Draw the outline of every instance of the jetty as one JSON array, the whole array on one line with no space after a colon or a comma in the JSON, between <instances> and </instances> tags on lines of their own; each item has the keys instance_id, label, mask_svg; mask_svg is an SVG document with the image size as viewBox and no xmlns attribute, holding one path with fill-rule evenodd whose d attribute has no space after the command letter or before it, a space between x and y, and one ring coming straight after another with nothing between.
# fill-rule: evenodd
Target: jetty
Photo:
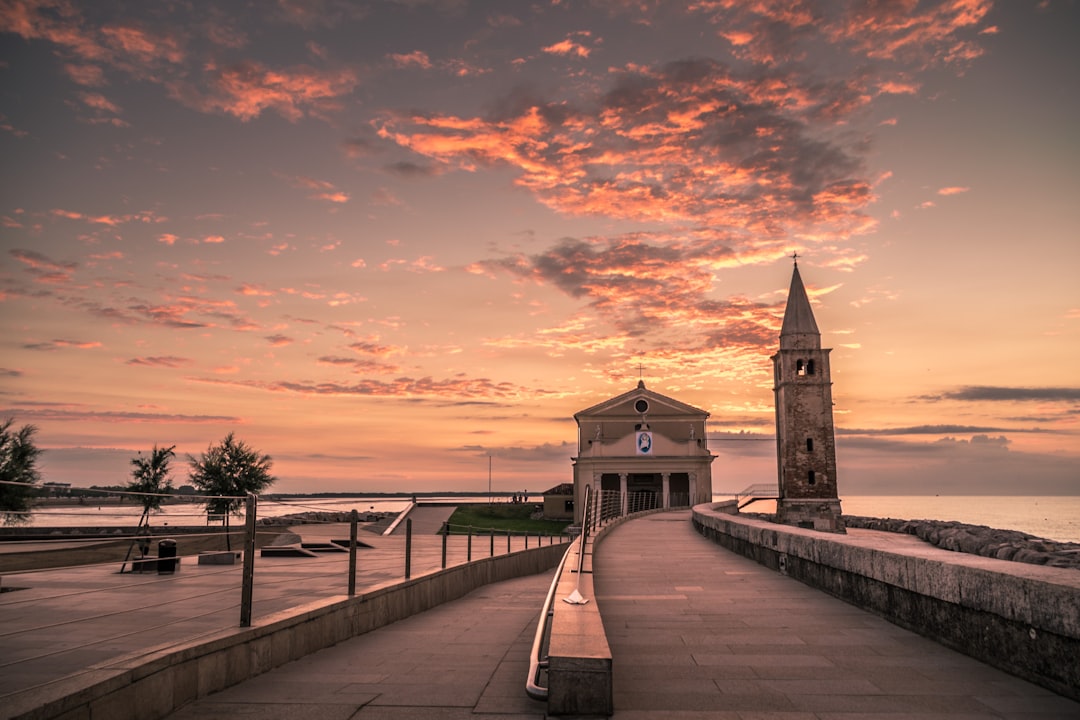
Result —
<instances>
[{"instance_id":1,"label":"jetty","mask_svg":"<svg viewBox=\"0 0 1080 720\"><path fill-rule=\"evenodd\" d=\"M551 631L565 648L581 647L589 662L561 664L572 674L549 679L555 700L586 703L570 712L529 696L525 688L541 605L566 544L520 544L507 551L478 541L470 563L458 547L442 569L438 536L415 538L414 577L402 578L396 536L377 537L366 562L372 576L354 596L344 596L328 575L340 558L259 560L255 620L250 628L221 627L190 608L187 626L153 614L153 606L192 587L176 581L186 573L199 577L203 592L237 568L184 567L173 577L134 578L87 569L45 572L22 592L3 593L0 609L6 651L0 690L0 718L170 718L184 720L248 716L283 718L534 718L596 714L625 718L714 717L727 718L840 718L855 717L1080 718L1077 686L1046 687L1071 681L1080 634L1067 635L1080 618L1080 573L1070 569L1046 568L949 552L910 536L855 528L843 537L741 517L720 503L690 509L649 511L610 520L585 547L587 574L572 578L573 562L565 563ZM933 594L957 592L955 623L965 612L982 623L1022 627L1033 657L1058 677L1026 678L1001 669L1002 660L976 659L928 636L885 619L871 598L898 596L912 578L901 577L898 567L912 568L929 604ZM869 572L885 572L890 589L859 601L814 588L814 575L855 584L861 554L873 559ZM93 657L94 635L130 646L117 657ZM57 593L62 584L85 591L108 584L90 611L81 592ZM973 571L998 592L972 592L963 576ZM310 593L311 601L289 608L286 589ZM1037 602L1025 607L1007 588L1016 582ZM63 647L81 643L88 649L61 662ZM581 589L585 604L563 602L570 587ZM588 684L573 682L574 667L590 672ZM941 583L930 583L929 567L940 573ZM33 623L37 630L19 633L19 623ZM34 592L50 596L47 603L34 602ZM146 646L156 631L165 641ZM58 622L40 623L44 613Z\"/></svg>"}]
</instances>

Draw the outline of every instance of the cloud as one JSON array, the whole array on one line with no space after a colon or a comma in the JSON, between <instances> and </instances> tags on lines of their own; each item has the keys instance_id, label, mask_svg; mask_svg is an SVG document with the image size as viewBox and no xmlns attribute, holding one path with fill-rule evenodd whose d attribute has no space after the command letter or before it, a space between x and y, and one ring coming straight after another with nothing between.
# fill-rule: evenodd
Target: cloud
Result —
<instances>
[{"instance_id":1,"label":"cloud","mask_svg":"<svg viewBox=\"0 0 1080 720\"><path fill-rule=\"evenodd\" d=\"M940 195L945 196L960 194L968 192L971 188L957 186L941 187L936 193Z\"/></svg>"},{"instance_id":2,"label":"cloud","mask_svg":"<svg viewBox=\"0 0 1080 720\"><path fill-rule=\"evenodd\" d=\"M189 83L181 82L172 83L171 90L174 97L194 108L204 112L223 112L246 122L259 117L264 110L273 110L289 121L295 122L310 114L318 115L335 108L337 99L352 92L358 83L357 74L351 69L322 70L303 65L287 69L272 69L256 61L247 61L220 68L212 68L209 72L207 91L203 92Z\"/></svg>"},{"instance_id":3,"label":"cloud","mask_svg":"<svg viewBox=\"0 0 1080 720\"><path fill-rule=\"evenodd\" d=\"M409 53L395 54L388 55L389 59L393 62L394 65L400 68L405 67L418 67L424 69L429 69L433 67L432 63L427 53L417 50Z\"/></svg>"},{"instance_id":4,"label":"cloud","mask_svg":"<svg viewBox=\"0 0 1080 720\"><path fill-rule=\"evenodd\" d=\"M858 175L862 161L838 143L813 137L810 123L820 116L833 116L866 101L843 84L821 84L813 89L797 86L798 78L773 75L767 78L742 78L713 60L678 61L658 68L626 68L615 73L613 86L587 107L510 97L500 115L487 118L416 114L386 118L380 128L381 135L422 156L460 170L504 164L518 169L517 182L555 210L572 215L591 215L632 220L687 224L702 231L710 227L744 239L777 238L789 233L814 231L828 236L864 231L873 225L863 209L872 199L869 182Z\"/></svg>"},{"instance_id":5,"label":"cloud","mask_svg":"<svg viewBox=\"0 0 1080 720\"><path fill-rule=\"evenodd\" d=\"M350 198L349 193L337 189L333 183L305 176L295 176L286 179L294 186L314 191L307 196L311 199L326 201L337 204L347 203Z\"/></svg>"},{"instance_id":6,"label":"cloud","mask_svg":"<svg viewBox=\"0 0 1080 720\"><path fill-rule=\"evenodd\" d=\"M417 378L401 377L388 381L365 379L350 384L334 382L313 382L286 380L280 381L231 381L212 378L200 378L192 377L191 381L261 390L269 392L286 392L305 395L340 396L383 396L417 400L448 398L457 400L478 399L517 399L549 394L543 390L522 387L509 382L497 382L487 378L473 378L457 377L438 380L428 377Z\"/></svg>"},{"instance_id":7,"label":"cloud","mask_svg":"<svg viewBox=\"0 0 1080 720\"><path fill-rule=\"evenodd\" d=\"M86 349L94 349L102 347L102 343L97 341L82 341L66 339L55 339L50 341L31 343L27 343L21 346L25 349L43 351L52 351L65 348Z\"/></svg>"},{"instance_id":8,"label":"cloud","mask_svg":"<svg viewBox=\"0 0 1080 720\"><path fill-rule=\"evenodd\" d=\"M296 341L293 338L279 334L272 335L264 337L274 347L283 347L291 344Z\"/></svg>"},{"instance_id":9,"label":"cloud","mask_svg":"<svg viewBox=\"0 0 1080 720\"><path fill-rule=\"evenodd\" d=\"M752 62L771 65L800 62L812 51L829 50L852 61L915 65L918 69L934 65L963 64L981 55L982 48L965 34L975 36L981 31L978 27L992 8L992 0L963 0L943 2L853 3L699 2L691 6L691 12L704 14L707 21L719 29L719 35L727 40L738 57Z\"/></svg>"},{"instance_id":10,"label":"cloud","mask_svg":"<svg viewBox=\"0 0 1080 720\"><path fill-rule=\"evenodd\" d=\"M549 54L564 56L575 56L583 59L588 58L591 52L591 48L585 46L583 43L592 39L592 33L588 31L577 31L569 34L564 40L542 48L542 52Z\"/></svg>"},{"instance_id":11,"label":"cloud","mask_svg":"<svg viewBox=\"0 0 1080 720\"><path fill-rule=\"evenodd\" d=\"M1080 388L1056 387L1031 388L1026 387L982 386L968 386L938 395L923 396L918 399L931 401L950 400L984 402L1023 401L1061 402L1075 402L1080 401Z\"/></svg>"},{"instance_id":12,"label":"cloud","mask_svg":"<svg viewBox=\"0 0 1080 720\"><path fill-rule=\"evenodd\" d=\"M348 367L353 372L357 374L369 373L373 372L383 374L387 374L400 372L400 367L396 365L368 359L361 359L349 357L333 356L320 356L317 361L320 365L326 365L338 367Z\"/></svg>"},{"instance_id":13,"label":"cloud","mask_svg":"<svg viewBox=\"0 0 1080 720\"><path fill-rule=\"evenodd\" d=\"M66 422L149 423L227 424L234 425L242 422L241 418L233 416L199 415L114 411L97 411L80 409L76 407L56 407L54 408L21 408L17 410L19 417L37 421Z\"/></svg>"},{"instance_id":14,"label":"cloud","mask_svg":"<svg viewBox=\"0 0 1080 720\"><path fill-rule=\"evenodd\" d=\"M173 356L148 356L129 359L125 364L132 365L171 368L176 368L188 366L194 364L193 359Z\"/></svg>"},{"instance_id":15,"label":"cloud","mask_svg":"<svg viewBox=\"0 0 1080 720\"><path fill-rule=\"evenodd\" d=\"M103 70L99 65L75 63L68 63L64 65L64 72L77 84L90 87L100 86L106 84Z\"/></svg>"},{"instance_id":16,"label":"cloud","mask_svg":"<svg viewBox=\"0 0 1080 720\"><path fill-rule=\"evenodd\" d=\"M941 425L927 425L890 428L836 428L836 435L888 436L925 435L983 434L992 432L1033 433L1047 432L1040 429L1028 429L1006 428L994 426L972 426L949 424Z\"/></svg>"},{"instance_id":17,"label":"cloud","mask_svg":"<svg viewBox=\"0 0 1080 720\"><path fill-rule=\"evenodd\" d=\"M128 61L138 65L149 65L161 60L174 64L179 64L185 61L185 54L176 38L170 36L155 34L138 27L127 25L104 26L100 31L105 43Z\"/></svg>"},{"instance_id":18,"label":"cloud","mask_svg":"<svg viewBox=\"0 0 1080 720\"><path fill-rule=\"evenodd\" d=\"M15 248L9 250L9 254L27 266L26 271L34 275L37 282L49 284L67 283L71 280L75 272L79 267L78 263L56 261L39 252Z\"/></svg>"}]
</instances>

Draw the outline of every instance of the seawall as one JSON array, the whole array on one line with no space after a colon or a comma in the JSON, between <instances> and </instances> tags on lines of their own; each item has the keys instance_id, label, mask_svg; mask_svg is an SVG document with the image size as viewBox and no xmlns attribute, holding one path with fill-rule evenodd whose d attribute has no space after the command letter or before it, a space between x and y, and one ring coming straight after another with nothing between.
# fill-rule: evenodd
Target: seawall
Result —
<instances>
[{"instance_id":1,"label":"seawall","mask_svg":"<svg viewBox=\"0 0 1080 720\"><path fill-rule=\"evenodd\" d=\"M106 662L81 675L10 696L0 716L28 720L106 718L113 720L151 720L164 717L188 703L316 651L461 597L482 585L550 570L557 565L568 546L560 543L477 560L406 581L396 581L355 596L334 596L255 620L252 627L222 631L182 645L174 645Z\"/></svg>"},{"instance_id":2,"label":"seawall","mask_svg":"<svg viewBox=\"0 0 1080 720\"><path fill-rule=\"evenodd\" d=\"M966 654L1067 697L1080 700L1080 590L1080 573L1073 569L1037 566L947 551L904 536L854 531L845 536L781 525L738 515L733 502L699 505L692 512L696 530L722 546Z\"/></svg>"}]
</instances>

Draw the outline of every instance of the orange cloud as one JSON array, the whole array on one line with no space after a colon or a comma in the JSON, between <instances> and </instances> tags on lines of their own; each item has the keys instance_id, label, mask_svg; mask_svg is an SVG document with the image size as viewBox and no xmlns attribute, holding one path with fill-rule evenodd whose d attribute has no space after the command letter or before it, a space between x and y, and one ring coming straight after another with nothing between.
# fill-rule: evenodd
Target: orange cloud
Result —
<instances>
[{"instance_id":1,"label":"orange cloud","mask_svg":"<svg viewBox=\"0 0 1080 720\"><path fill-rule=\"evenodd\" d=\"M316 191L308 196L311 199L321 200L339 204L347 203L350 199L349 193L337 189L333 183L305 176L294 176L286 179L295 187L305 188Z\"/></svg>"},{"instance_id":2,"label":"orange cloud","mask_svg":"<svg viewBox=\"0 0 1080 720\"><path fill-rule=\"evenodd\" d=\"M41 350L50 351L63 348L86 349L94 349L102 347L102 343L97 341L80 341L65 339L55 339L51 341L24 344L22 348L33 350Z\"/></svg>"},{"instance_id":3,"label":"orange cloud","mask_svg":"<svg viewBox=\"0 0 1080 720\"><path fill-rule=\"evenodd\" d=\"M408 67L412 66L424 69L428 69L432 68L432 63L429 57L425 52L417 50L410 53L400 54L391 54L388 56L397 67Z\"/></svg>"},{"instance_id":4,"label":"orange cloud","mask_svg":"<svg viewBox=\"0 0 1080 720\"><path fill-rule=\"evenodd\" d=\"M580 43L578 39L586 40L591 38L591 33L587 31L580 31L578 32L570 33L566 39L548 46L542 48L542 52L549 54L565 56L573 55L580 58L588 58L592 50Z\"/></svg>"},{"instance_id":5,"label":"orange cloud","mask_svg":"<svg viewBox=\"0 0 1080 720\"><path fill-rule=\"evenodd\" d=\"M176 96L203 111L222 111L246 122L257 117L265 110L272 109L294 123L306 114L323 109L330 101L352 92L358 81L355 72L350 69L323 71L307 66L300 66L286 70L272 70L257 62L250 61L215 70L211 78L211 89L209 95L201 95L189 87L175 85L173 89Z\"/></svg>"},{"instance_id":6,"label":"orange cloud","mask_svg":"<svg viewBox=\"0 0 1080 720\"><path fill-rule=\"evenodd\" d=\"M947 196L965 193L970 191L970 187L954 186L940 188L936 193L943 196Z\"/></svg>"},{"instance_id":7,"label":"orange cloud","mask_svg":"<svg viewBox=\"0 0 1080 720\"><path fill-rule=\"evenodd\" d=\"M193 365L194 361L189 358L178 357L174 356L149 356L129 359L125 364L155 367L176 368Z\"/></svg>"},{"instance_id":8,"label":"orange cloud","mask_svg":"<svg viewBox=\"0 0 1080 720\"><path fill-rule=\"evenodd\" d=\"M78 264L73 262L62 262L53 260L45 255L35 251L19 249L10 249L9 254L27 266L27 271L35 276L37 282L49 284L59 284L69 282L78 268Z\"/></svg>"},{"instance_id":9,"label":"orange cloud","mask_svg":"<svg viewBox=\"0 0 1080 720\"><path fill-rule=\"evenodd\" d=\"M85 86L99 86L105 84L104 72L100 66L91 64L84 64L68 63L64 65L64 71L75 83Z\"/></svg>"},{"instance_id":10,"label":"orange cloud","mask_svg":"<svg viewBox=\"0 0 1080 720\"><path fill-rule=\"evenodd\" d=\"M135 62L144 64L159 60L163 60L175 64L182 63L186 57L176 38L154 35L142 29L130 26L108 26L101 29L105 44Z\"/></svg>"}]
</instances>

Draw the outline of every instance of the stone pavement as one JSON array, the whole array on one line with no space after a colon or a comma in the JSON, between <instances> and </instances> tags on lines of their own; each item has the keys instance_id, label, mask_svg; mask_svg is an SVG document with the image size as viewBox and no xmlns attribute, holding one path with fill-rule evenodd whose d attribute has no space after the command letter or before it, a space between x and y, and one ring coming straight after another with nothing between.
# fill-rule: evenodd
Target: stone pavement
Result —
<instances>
[{"instance_id":1,"label":"stone pavement","mask_svg":"<svg viewBox=\"0 0 1080 720\"><path fill-rule=\"evenodd\" d=\"M616 720L896 720L904 717L931 720L1043 720L1080 718L1080 705L950 650L712 544L693 531L686 511L647 516L616 527L600 544L595 561L597 594L613 654ZM545 705L524 696L528 655L542 597L551 579L546 574L489 585L463 598L324 650L180 709L169 720L221 720L242 716L281 720L397 720L406 718L516 720L545 717Z\"/></svg>"},{"instance_id":2,"label":"stone pavement","mask_svg":"<svg viewBox=\"0 0 1080 720\"><path fill-rule=\"evenodd\" d=\"M195 556L183 557L179 572L172 575L118 573L119 563L64 568L37 572L4 574L2 587L14 590L0 594L0 719L21 711L56 684L76 676L92 676L122 657L129 658L174 646L181 646L201 637L239 626L242 565L224 566L198 565ZM335 553L313 558L292 557L256 558L253 618L259 618L324 597L346 594L348 553ZM358 550L357 592L363 592L402 581L404 574L404 536L380 537L364 533L359 539L376 547ZM413 536L412 576L416 578L441 568L441 536ZM293 528L307 541L349 538L349 524L308 525ZM451 536L447 554L448 567L466 562L466 539ZM472 559L487 557L491 549L487 539L474 538ZM506 538L496 538L495 555L507 552ZM525 539L516 536L511 542L514 552L525 547ZM534 547L538 539L531 537L528 546Z\"/></svg>"},{"instance_id":3,"label":"stone pavement","mask_svg":"<svg viewBox=\"0 0 1080 720\"><path fill-rule=\"evenodd\" d=\"M885 718L1016 719L1080 718L1079 704L953 651L711 543L693 530L687 511L646 516L616 527L599 545L593 563L596 591L613 657L615 717L621 720L664 718L827 720ZM910 537L898 544L907 548Z\"/></svg>"}]
</instances>

